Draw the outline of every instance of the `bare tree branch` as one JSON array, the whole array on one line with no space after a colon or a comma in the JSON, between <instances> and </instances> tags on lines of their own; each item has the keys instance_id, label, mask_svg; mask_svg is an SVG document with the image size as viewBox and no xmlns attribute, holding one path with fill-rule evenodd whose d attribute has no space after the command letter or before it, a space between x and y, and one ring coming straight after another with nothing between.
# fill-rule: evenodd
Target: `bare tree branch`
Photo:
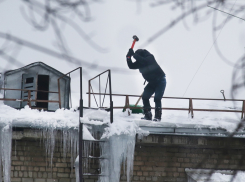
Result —
<instances>
[{"instance_id":1,"label":"bare tree branch","mask_svg":"<svg viewBox=\"0 0 245 182\"><path fill-rule=\"evenodd\" d=\"M82 66L81 65L85 67L95 68L103 71L111 68L120 74L121 73L125 73L129 74L131 72L127 70L129 69L125 69L114 67L107 67L96 65L74 57L67 55L64 53L59 53L45 47L39 46L41 45L35 44L30 42L16 37L11 35L0 32L0 38L9 40L18 44L40 52L42 52L46 54L60 59L65 60L65 61L70 60L70 62L78 66Z\"/></svg>"},{"instance_id":2,"label":"bare tree branch","mask_svg":"<svg viewBox=\"0 0 245 182\"><path fill-rule=\"evenodd\" d=\"M69 19L64 16L62 16L60 12L63 7L56 8L52 8L49 4L49 3L46 3L46 5L40 3L34 0L24 0L22 1L26 2L29 7L32 7L32 11L39 15L40 16L44 16L43 19L46 20L47 23L51 23L50 22L49 20L51 15L57 22L58 20L63 22L68 25L74 30L91 46L96 50L100 52L107 52L108 50L104 48L103 48L94 42L89 35L88 35L82 30L80 26L78 26L75 22L70 19ZM38 26L38 23L36 23L35 20L33 26L37 28L41 27L41 31L43 26L41 25ZM65 8L70 8L74 6L68 6L68 4L66 3L60 5L65 5ZM28 21L32 23L34 21ZM51 1L49 0L47 0L47 2ZM44 11L45 11L45 13L41 13ZM47 27L47 24L46 26L43 27ZM55 29L55 27L52 28Z\"/></svg>"}]
</instances>

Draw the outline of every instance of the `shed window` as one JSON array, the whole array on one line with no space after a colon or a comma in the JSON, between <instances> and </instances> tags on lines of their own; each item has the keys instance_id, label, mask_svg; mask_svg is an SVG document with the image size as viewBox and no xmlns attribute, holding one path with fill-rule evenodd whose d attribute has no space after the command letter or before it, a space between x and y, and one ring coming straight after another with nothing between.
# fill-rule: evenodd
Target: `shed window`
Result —
<instances>
[{"instance_id":1,"label":"shed window","mask_svg":"<svg viewBox=\"0 0 245 182\"><path fill-rule=\"evenodd\" d=\"M30 77L25 79L25 83L33 83L34 81L34 77Z\"/></svg>"}]
</instances>

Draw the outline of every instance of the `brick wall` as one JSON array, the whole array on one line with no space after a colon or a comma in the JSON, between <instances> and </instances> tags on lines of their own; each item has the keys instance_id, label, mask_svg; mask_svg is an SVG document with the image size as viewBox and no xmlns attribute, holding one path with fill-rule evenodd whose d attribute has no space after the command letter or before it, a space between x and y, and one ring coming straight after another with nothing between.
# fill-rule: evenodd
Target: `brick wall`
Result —
<instances>
[{"instance_id":1,"label":"brick wall","mask_svg":"<svg viewBox=\"0 0 245 182\"><path fill-rule=\"evenodd\" d=\"M240 138L228 138L185 136L151 135L141 140L137 140L135 150L134 170L131 182L146 182L150 181L163 182L187 182L187 176L185 172L185 168L204 169L229 170L245 170L245 140ZM70 158L71 154L67 153L67 155L64 159L62 155L63 150L60 144L56 144L53 158L52 169L51 168L50 157L47 158L44 144L40 138L23 138L21 139L14 139L12 145L12 156L11 181L26 182L75 182L75 170L71 167ZM98 167L98 163L92 161L89 172L94 173ZM97 182L97 176L91 176L89 177L85 177L85 182ZM121 182L127 181L125 176L122 173L121 178Z\"/></svg>"},{"instance_id":2,"label":"brick wall","mask_svg":"<svg viewBox=\"0 0 245 182\"><path fill-rule=\"evenodd\" d=\"M245 170L245 140L238 138L218 138L204 137L188 136L184 137L178 136L173 136L156 135L152 136L149 136L143 140L138 140L135 149L135 154L134 169L132 181L135 182L153 181L160 182L187 182L187 176L185 172L185 168L202 169L231 170ZM126 177L122 175L121 182L126 181Z\"/></svg>"},{"instance_id":3,"label":"brick wall","mask_svg":"<svg viewBox=\"0 0 245 182\"><path fill-rule=\"evenodd\" d=\"M63 146L61 143L62 136L62 132L57 131L55 141L55 146L53 154L53 159L51 164L51 158L47 150L46 152L45 142L51 142L50 140L46 140L48 136L44 136L41 130L36 129L24 128L16 128L13 132L12 146L11 181L22 182L76 182L74 163L75 162L71 162L71 153L67 152L65 158L63 155ZM99 167L99 161L97 160L89 159L89 163L83 159L85 168L83 170L84 173L99 173L98 169ZM97 176L84 176L84 182L97 182ZM89 145L89 143L85 141L84 147L96 149L98 148L98 144L94 145ZM95 156L99 156L98 150L90 151L90 155ZM77 156L76 151L73 158L74 161Z\"/></svg>"},{"instance_id":4,"label":"brick wall","mask_svg":"<svg viewBox=\"0 0 245 182\"><path fill-rule=\"evenodd\" d=\"M63 149L57 145L55 146L53 158L52 169L51 168L50 157L46 157L46 152L44 144L40 139L24 139L20 140L13 140L12 149L12 156L11 177L11 181L26 182L71 182L75 181L75 170L71 166L70 158L70 154L68 152L66 158L62 158L62 153Z\"/></svg>"}]
</instances>

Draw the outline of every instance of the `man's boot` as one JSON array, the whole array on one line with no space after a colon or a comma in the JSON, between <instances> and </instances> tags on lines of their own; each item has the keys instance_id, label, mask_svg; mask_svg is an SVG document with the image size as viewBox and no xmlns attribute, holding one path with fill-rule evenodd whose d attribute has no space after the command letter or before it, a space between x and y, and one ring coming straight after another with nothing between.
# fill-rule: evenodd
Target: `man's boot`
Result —
<instances>
[{"instance_id":1,"label":"man's boot","mask_svg":"<svg viewBox=\"0 0 245 182\"><path fill-rule=\"evenodd\" d=\"M156 108L155 109L155 119L154 117L153 121L160 122L161 121L162 109L163 108L158 107Z\"/></svg>"},{"instance_id":2,"label":"man's boot","mask_svg":"<svg viewBox=\"0 0 245 182\"><path fill-rule=\"evenodd\" d=\"M147 120L152 120L152 114L150 109L144 109L144 117L140 118L142 119Z\"/></svg>"}]
</instances>

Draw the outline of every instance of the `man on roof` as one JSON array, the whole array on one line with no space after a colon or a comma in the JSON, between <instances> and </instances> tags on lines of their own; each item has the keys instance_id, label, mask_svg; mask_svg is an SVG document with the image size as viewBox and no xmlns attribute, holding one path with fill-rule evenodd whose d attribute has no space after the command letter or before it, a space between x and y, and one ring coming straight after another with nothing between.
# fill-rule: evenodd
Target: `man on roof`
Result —
<instances>
[{"instance_id":1,"label":"man on roof","mask_svg":"<svg viewBox=\"0 0 245 182\"><path fill-rule=\"evenodd\" d=\"M144 90L142 97L143 102L144 116L144 117L140 119L151 120L152 120L151 106L149 100L151 96L155 93L154 99L155 105L155 116L153 120L154 121L161 121L162 109L161 100L163 96L165 90L166 84L166 77L164 72L158 64L155 59L153 55L148 51L144 49L138 49L135 53L131 47L126 55L128 67L131 69L139 69L143 77L148 83L145 87ZM134 62L133 63L131 57L133 56L136 61Z\"/></svg>"}]
</instances>

